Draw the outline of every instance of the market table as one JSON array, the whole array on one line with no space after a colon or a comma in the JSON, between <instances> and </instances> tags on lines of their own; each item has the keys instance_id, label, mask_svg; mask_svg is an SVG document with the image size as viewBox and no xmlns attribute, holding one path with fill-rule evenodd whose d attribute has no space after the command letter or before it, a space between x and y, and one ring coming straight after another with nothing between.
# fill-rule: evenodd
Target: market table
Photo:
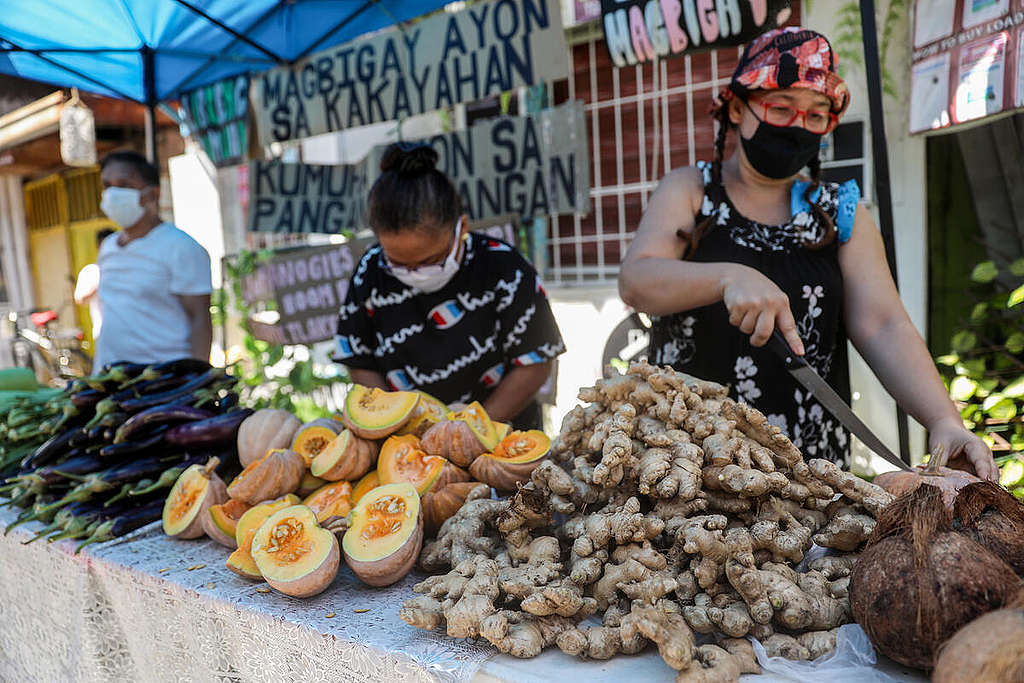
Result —
<instances>
[{"instance_id":1,"label":"market table","mask_svg":"<svg viewBox=\"0 0 1024 683\"><path fill-rule=\"evenodd\" d=\"M411 628L397 617L398 608L420 576L410 576L388 589L367 589L344 567L329 590L309 600L292 599L234 575L224 565L228 550L209 540L181 541L165 537L156 523L116 541L90 546L75 556L73 541L24 543L42 526L34 523L18 527L0 539L0 680L103 681L390 681L549 681L571 669L574 677L597 683L627 678L669 682L675 675L652 649L640 656L617 658L608 662L583 662L552 650L531 661L496 655L492 647ZM889 664L880 667L900 680L924 680ZM0 528L15 520L17 511L1 509ZM769 677L744 677L744 681L768 681Z\"/></svg>"}]
</instances>

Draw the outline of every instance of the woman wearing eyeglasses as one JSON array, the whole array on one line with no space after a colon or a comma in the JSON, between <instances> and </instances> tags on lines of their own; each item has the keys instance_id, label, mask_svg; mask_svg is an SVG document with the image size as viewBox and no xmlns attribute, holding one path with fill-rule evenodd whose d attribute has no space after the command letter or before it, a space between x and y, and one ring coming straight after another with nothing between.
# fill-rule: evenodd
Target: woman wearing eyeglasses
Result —
<instances>
[{"instance_id":1,"label":"woman wearing eyeglasses","mask_svg":"<svg viewBox=\"0 0 1024 683\"><path fill-rule=\"evenodd\" d=\"M995 478L997 470L987 445L964 428L960 415L948 397L926 347L902 305L887 266L881 237L867 208L858 205L860 193L854 180L840 185L822 181L819 152L822 136L834 129L850 100L847 86L836 73L836 58L826 37L807 29L787 28L770 31L748 44L728 85L711 112L718 126L713 161L670 172L653 194L621 268L619 284L623 300L654 317L649 360L731 386L732 397L755 406L788 435L806 456L846 461L849 436L836 420L786 372L779 358L762 347L777 328L794 352L800 355L841 394L849 395L846 344L847 335L900 405L930 431L930 452L952 455L951 464L971 465L981 477ZM725 159L726 142L733 136L738 142L732 155Z\"/></svg>"},{"instance_id":2,"label":"woman wearing eyeglasses","mask_svg":"<svg viewBox=\"0 0 1024 683\"><path fill-rule=\"evenodd\" d=\"M462 213L458 193L449 178L435 168L437 153L426 145L392 144L381 161L381 175L371 189L368 201L368 221L380 242L366 251L351 279L346 301L340 312L334 359L346 365L354 382L390 390L422 390L449 404L480 400L491 418L521 429L542 428L540 407L534 397L550 375L552 361L565 349L538 274L514 248L500 240L468 232L468 217Z\"/></svg>"}]
</instances>

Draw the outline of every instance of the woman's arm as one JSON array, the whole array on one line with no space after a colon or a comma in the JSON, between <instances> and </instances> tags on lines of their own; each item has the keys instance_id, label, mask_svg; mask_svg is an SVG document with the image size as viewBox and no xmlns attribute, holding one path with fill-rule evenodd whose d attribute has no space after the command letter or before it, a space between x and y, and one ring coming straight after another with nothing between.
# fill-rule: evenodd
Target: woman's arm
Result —
<instances>
[{"instance_id":1,"label":"woman's arm","mask_svg":"<svg viewBox=\"0 0 1024 683\"><path fill-rule=\"evenodd\" d=\"M544 384L551 372L551 361L514 368L507 373L483 404L488 415L492 420L500 422L511 422L534 399L536 394Z\"/></svg>"},{"instance_id":2,"label":"woman's arm","mask_svg":"<svg viewBox=\"0 0 1024 683\"><path fill-rule=\"evenodd\" d=\"M924 341L911 321L900 299L888 268L881 237L867 208L859 206L857 212L851 239L839 249L839 259L844 279L844 316L849 337L888 391L903 409L930 431L929 450L936 455L939 449L948 457L964 457L981 478L996 479L998 474L991 452L983 441L964 428L960 415L947 393Z\"/></svg>"},{"instance_id":3,"label":"woman's arm","mask_svg":"<svg viewBox=\"0 0 1024 683\"><path fill-rule=\"evenodd\" d=\"M730 313L730 323L751 336L753 346L763 346L777 326L796 354L803 355L804 348L798 335L787 297L775 283L754 269L742 265L729 263L699 263L681 260L690 241L676 232L689 236L694 230L694 218L704 191L698 169L686 168L674 171L665 177L652 195L637 231L620 269L619 289L622 300L633 308L655 315L666 315L692 309L722 301Z\"/></svg>"},{"instance_id":4,"label":"woman's arm","mask_svg":"<svg viewBox=\"0 0 1024 683\"><path fill-rule=\"evenodd\" d=\"M354 368L349 368L348 372L352 382L370 388L379 388L385 390L390 390L383 375L378 371Z\"/></svg>"}]
</instances>

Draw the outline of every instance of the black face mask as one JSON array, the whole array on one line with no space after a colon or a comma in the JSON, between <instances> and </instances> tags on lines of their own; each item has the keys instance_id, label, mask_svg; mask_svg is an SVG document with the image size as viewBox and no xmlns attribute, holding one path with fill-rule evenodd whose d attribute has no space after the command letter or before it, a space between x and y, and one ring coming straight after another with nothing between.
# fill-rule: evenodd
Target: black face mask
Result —
<instances>
[{"instance_id":1,"label":"black face mask","mask_svg":"<svg viewBox=\"0 0 1024 683\"><path fill-rule=\"evenodd\" d=\"M774 126L761 121L750 139L739 136L745 154L752 167L760 174L773 179L783 179L796 175L813 158L819 154L822 135L811 132L799 126L781 127Z\"/></svg>"}]
</instances>

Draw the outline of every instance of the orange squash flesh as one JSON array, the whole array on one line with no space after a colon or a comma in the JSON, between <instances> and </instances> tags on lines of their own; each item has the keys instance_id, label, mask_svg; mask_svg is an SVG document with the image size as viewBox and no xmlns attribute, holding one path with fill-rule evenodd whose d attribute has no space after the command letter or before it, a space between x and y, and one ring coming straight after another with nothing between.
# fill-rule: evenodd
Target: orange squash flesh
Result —
<instances>
[{"instance_id":1,"label":"orange squash flesh","mask_svg":"<svg viewBox=\"0 0 1024 683\"><path fill-rule=\"evenodd\" d=\"M369 388L356 384L349 392L345 399L344 424L358 436L367 439L378 439L393 434L407 423L420 399L419 393L411 392L389 392L376 388Z\"/></svg>"},{"instance_id":2,"label":"orange squash flesh","mask_svg":"<svg viewBox=\"0 0 1024 683\"><path fill-rule=\"evenodd\" d=\"M500 491L513 491L518 484L526 482L535 468L539 465L550 450L550 440L543 432L532 430L525 432L513 432L499 443L493 453L484 454L475 459L469 467L469 472L474 479L485 483Z\"/></svg>"},{"instance_id":3,"label":"orange squash flesh","mask_svg":"<svg viewBox=\"0 0 1024 683\"><path fill-rule=\"evenodd\" d=\"M550 439L542 432L538 430L512 432L499 443L491 455L496 458L514 463L529 462L544 457L550 449Z\"/></svg>"},{"instance_id":4,"label":"orange squash flesh","mask_svg":"<svg viewBox=\"0 0 1024 683\"><path fill-rule=\"evenodd\" d=\"M364 582L373 586L387 586L404 577L413 566L421 548L423 536L423 523L419 497L410 483L400 483L377 487L366 494L350 515L351 525L341 542L346 561L355 574Z\"/></svg>"},{"instance_id":5,"label":"orange squash flesh","mask_svg":"<svg viewBox=\"0 0 1024 683\"><path fill-rule=\"evenodd\" d=\"M276 512L261 525L252 540L251 553L260 572L270 586L281 592L294 597L307 597L318 594L328 587L335 577L340 561L339 543L333 533L320 527L312 510L304 505L295 505Z\"/></svg>"},{"instance_id":6,"label":"orange squash flesh","mask_svg":"<svg viewBox=\"0 0 1024 683\"><path fill-rule=\"evenodd\" d=\"M324 485L305 499L302 503L312 510L316 517L318 522L322 523L327 519L333 516L346 516L351 511L353 504L351 499L352 489L351 485L347 480Z\"/></svg>"},{"instance_id":7,"label":"orange squash flesh","mask_svg":"<svg viewBox=\"0 0 1024 683\"><path fill-rule=\"evenodd\" d=\"M448 411L444 403L425 392L416 391L420 398L409 419L395 434L401 436L410 434L422 437L423 433L432 426L447 419Z\"/></svg>"},{"instance_id":8,"label":"orange squash flesh","mask_svg":"<svg viewBox=\"0 0 1024 683\"><path fill-rule=\"evenodd\" d=\"M233 548L237 547L235 533L238 520L251 506L241 501L228 499L225 503L211 506L206 517L203 521L203 527L209 537L221 544Z\"/></svg>"},{"instance_id":9,"label":"orange squash flesh","mask_svg":"<svg viewBox=\"0 0 1024 683\"><path fill-rule=\"evenodd\" d=\"M495 448L499 441L496 427L479 402L475 401L461 410L451 415L449 419L465 422L477 437L485 448L489 451Z\"/></svg>"},{"instance_id":10,"label":"orange squash flesh","mask_svg":"<svg viewBox=\"0 0 1024 683\"><path fill-rule=\"evenodd\" d=\"M419 439L411 435L390 437L381 448L377 470L381 485L405 482L411 483L420 495L426 493L440 477L447 463L444 458L429 455L421 450Z\"/></svg>"},{"instance_id":11,"label":"orange squash flesh","mask_svg":"<svg viewBox=\"0 0 1024 683\"><path fill-rule=\"evenodd\" d=\"M296 433L290 449L302 456L308 468L313 459L324 450L327 446L343 429L343 425L333 420L324 418L303 425Z\"/></svg>"},{"instance_id":12,"label":"orange squash flesh","mask_svg":"<svg viewBox=\"0 0 1024 683\"><path fill-rule=\"evenodd\" d=\"M355 505L366 493L380 485L378 474L376 468L365 475L354 487L351 496L352 504Z\"/></svg>"}]
</instances>

